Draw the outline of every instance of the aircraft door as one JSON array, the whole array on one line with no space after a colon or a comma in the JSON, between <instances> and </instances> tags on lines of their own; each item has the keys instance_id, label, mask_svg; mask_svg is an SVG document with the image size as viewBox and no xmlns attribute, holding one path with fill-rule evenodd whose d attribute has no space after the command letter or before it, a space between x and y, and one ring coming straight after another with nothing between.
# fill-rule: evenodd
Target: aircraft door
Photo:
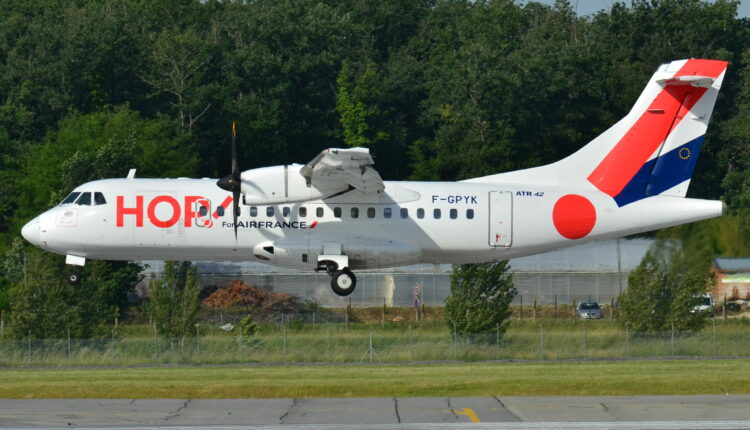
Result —
<instances>
[{"instance_id":1,"label":"aircraft door","mask_svg":"<svg viewBox=\"0 0 750 430\"><path fill-rule=\"evenodd\" d=\"M510 247L512 243L512 192L492 191L489 194L489 246L494 247Z\"/></svg>"}]
</instances>

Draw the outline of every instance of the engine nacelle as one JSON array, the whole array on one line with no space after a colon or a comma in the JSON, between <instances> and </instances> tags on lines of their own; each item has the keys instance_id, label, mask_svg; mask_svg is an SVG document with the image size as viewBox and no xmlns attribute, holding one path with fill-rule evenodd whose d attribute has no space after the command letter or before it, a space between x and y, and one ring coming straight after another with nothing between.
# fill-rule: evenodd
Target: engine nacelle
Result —
<instances>
[{"instance_id":1,"label":"engine nacelle","mask_svg":"<svg viewBox=\"0 0 750 430\"><path fill-rule=\"evenodd\" d=\"M241 191L244 196L245 205L268 205L288 203L320 199L347 189L339 183L326 188L324 183L313 186L307 183L306 179L300 173L300 169L304 166L297 164L274 166L248 170L241 173Z\"/></svg>"}]
</instances>

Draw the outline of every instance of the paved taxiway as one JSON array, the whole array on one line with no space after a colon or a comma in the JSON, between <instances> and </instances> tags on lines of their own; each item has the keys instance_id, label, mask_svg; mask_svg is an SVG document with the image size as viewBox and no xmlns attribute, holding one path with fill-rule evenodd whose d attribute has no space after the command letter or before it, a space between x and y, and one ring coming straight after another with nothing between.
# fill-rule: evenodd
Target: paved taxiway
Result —
<instances>
[{"instance_id":1,"label":"paved taxiway","mask_svg":"<svg viewBox=\"0 0 750 430\"><path fill-rule=\"evenodd\" d=\"M447 428L459 426L463 428L578 428L664 428L750 428L750 395L702 395L696 396L512 397L390 398L296 399L17 399L0 399L0 428L57 428L90 427L140 428L171 427L235 428L244 426L316 428L323 424L326 429L363 428Z\"/></svg>"}]
</instances>

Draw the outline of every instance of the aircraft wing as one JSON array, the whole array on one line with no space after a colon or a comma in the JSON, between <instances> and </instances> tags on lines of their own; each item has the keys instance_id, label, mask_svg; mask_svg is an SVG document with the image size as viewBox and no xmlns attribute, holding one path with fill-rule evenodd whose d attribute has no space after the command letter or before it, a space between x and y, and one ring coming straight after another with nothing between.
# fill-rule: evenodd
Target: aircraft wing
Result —
<instances>
[{"instance_id":1,"label":"aircraft wing","mask_svg":"<svg viewBox=\"0 0 750 430\"><path fill-rule=\"evenodd\" d=\"M382 192L385 188L382 179L376 170L372 167L374 163L368 148L352 148L344 149L330 148L323 151L299 171L313 187L318 182L327 182L325 183L337 182L367 194Z\"/></svg>"}]
</instances>

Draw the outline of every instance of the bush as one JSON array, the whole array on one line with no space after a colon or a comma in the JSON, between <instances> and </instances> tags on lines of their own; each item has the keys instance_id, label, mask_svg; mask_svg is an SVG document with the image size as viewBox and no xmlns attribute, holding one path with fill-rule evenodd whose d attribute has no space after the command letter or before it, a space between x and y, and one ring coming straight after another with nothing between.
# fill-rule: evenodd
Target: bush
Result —
<instances>
[{"instance_id":1,"label":"bush","mask_svg":"<svg viewBox=\"0 0 750 430\"><path fill-rule=\"evenodd\" d=\"M677 332L696 332L703 328L707 320L707 314L703 312L693 312L694 307L701 302L700 295L708 291L713 283L713 275L705 269L689 264L680 242L657 240L637 268L629 276L627 290L619 297L619 322L635 333L654 333L671 331L672 325Z\"/></svg>"},{"instance_id":2,"label":"bush","mask_svg":"<svg viewBox=\"0 0 750 430\"><path fill-rule=\"evenodd\" d=\"M494 341L497 337L497 330L501 336L505 333L511 313L510 305L517 292L513 285L512 278L507 260L487 263L460 265L455 266L451 278L451 294L445 302L445 317L452 331L455 327L456 333L467 339L484 341L485 340Z\"/></svg>"}]
</instances>

